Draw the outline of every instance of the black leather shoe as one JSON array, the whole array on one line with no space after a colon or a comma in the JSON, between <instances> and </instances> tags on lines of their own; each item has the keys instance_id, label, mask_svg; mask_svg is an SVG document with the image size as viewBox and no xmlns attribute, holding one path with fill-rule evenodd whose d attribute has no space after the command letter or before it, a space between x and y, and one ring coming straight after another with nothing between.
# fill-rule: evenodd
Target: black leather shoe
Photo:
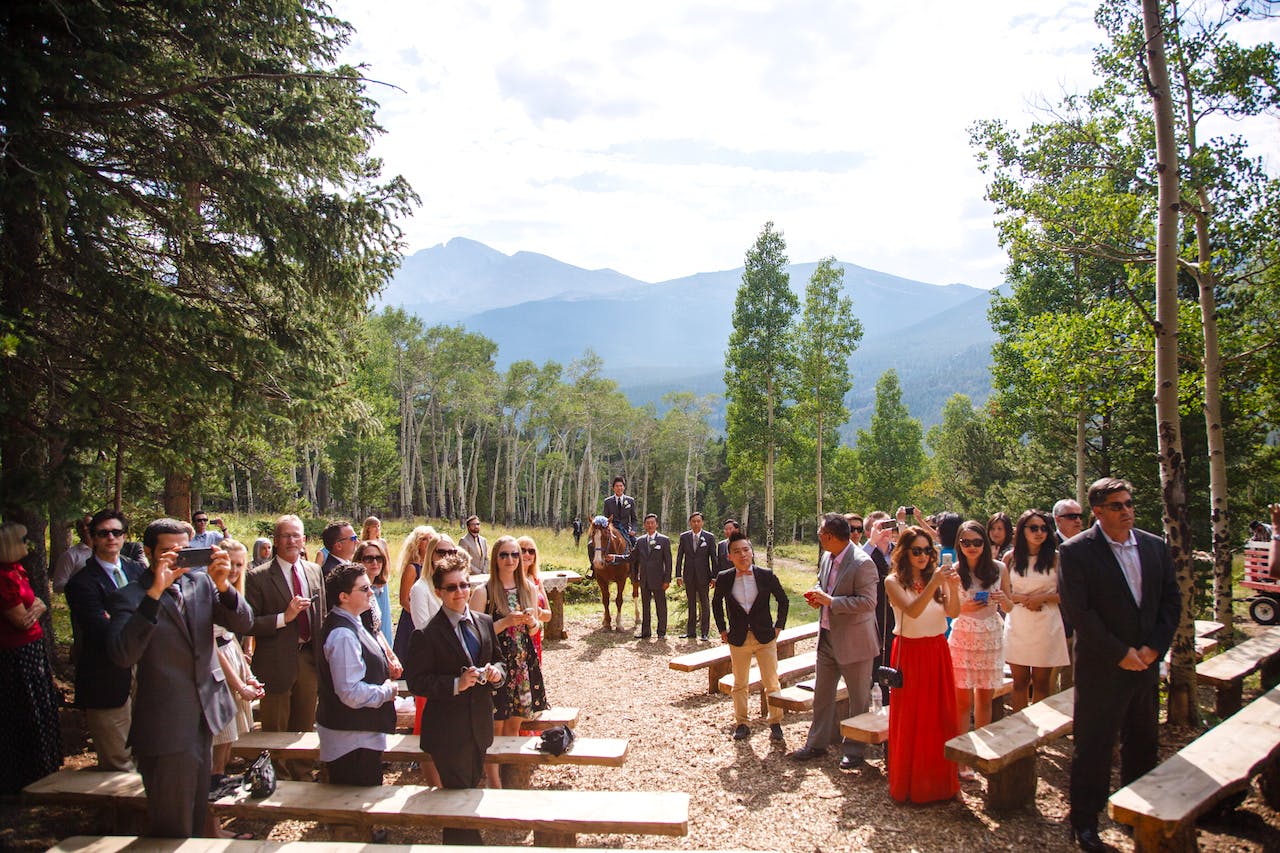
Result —
<instances>
[{"instance_id":1,"label":"black leather shoe","mask_svg":"<svg viewBox=\"0 0 1280 853\"><path fill-rule=\"evenodd\" d=\"M682 634L677 637L680 639L692 639L694 635L692 635L685 633L687 634Z\"/></svg>"},{"instance_id":2,"label":"black leather shoe","mask_svg":"<svg viewBox=\"0 0 1280 853\"><path fill-rule=\"evenodd\" d=\"M648 639L652 635L646 634L634 634L633 637L635 639Z\"/></svg>"},{"instance_id":3,"label":"black leather shoe","mask_svg":"<svg viewBox=\"0 0 1280 853\"><path fill-rule=\"evenodd\" d=\"M858 756L842 756L839 765L840 770L851 771L860 768L866 765L865 758Z\"/></svg>"},{"instance_id":4,"label":"black leather shoe","mask_svg":"<svg viewBox=\"0 0 1280 853\"><path fill-rule=\"evenodd\" d=\"M748 726L744 724L739 724L735 729L732 736L734 740L744 740L748 738L750 734L750 731Z\"/></svg>"},{"instance_id":5,"label":"black leather shoe","mask_svg":"<svg viewBox=\"0 0 1280 853\"><path fill-rule=\"evenodd\" d=\"M770 725L770 740L780 742L784 740L784 734L780 724L775 723Z\"/></svg>"},{"instance_id":6,"label":"black leather shoe","mask_svg":"<svg viewBox=\"0 0 1280 853\"><path fill-rule=\"evenodd\" d=\"M699 639L704 642L710 641L709 640L709 636L707 635L701 635Z\"/></svg>"},{"instance_id":7,"label":"black leather shoe","mask_svg":"<svg viewBox=\"0 0 1280 853\"><path fill-rule=\"evenodd\" d=\"M789 759L802 762L825 756L827 752L825 749L813 748L806 746L791 752L787 756Z\"/></svg>"},{"instance_id":8,"label":"black leather shoe","mask_svg":"<svg viewBox=\"0 0 1280 853\"><path fill-rule=\"evenodd\" d=\"M1071 826L1071 833L1073 841L1083 850L1093 853L1100 853L1109 849L1107 845L1102 841L1096 829L1092 827L1083 827Z\"/></svg>"}]
</instances>

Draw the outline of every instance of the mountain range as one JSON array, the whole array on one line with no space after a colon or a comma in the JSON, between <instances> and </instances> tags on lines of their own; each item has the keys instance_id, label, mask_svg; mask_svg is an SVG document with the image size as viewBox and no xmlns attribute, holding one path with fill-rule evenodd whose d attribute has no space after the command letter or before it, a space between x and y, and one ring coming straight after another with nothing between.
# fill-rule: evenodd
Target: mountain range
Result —
<instances>
[{"instance_id":1,"label":"mountain range","mask_svg":"<svg viewBox=\"0 0 1280 853\"><path fill-rule=\"evenodd\" d=\"M653 402L662 410L661 397L674 389L723 395L723 365L735 297L744 269L705 272L658 283L644 282L610 269L586 270L540 254L524 252L507 255L473 240L459 238L409 255L381 296L381 304L399 306L429 323L457 323L497 341L499 370L520 359L569 363L590 348L602 358L606 374L616 380L635 406ZM854 386L846 402L852 416L842 432L847 441L870 423L876 379L888 368L897 369L908 408L927 426L938 422L943 402L955 392L967 393L976 404L990 394L990 347L995 338L986 316L993 292L963 284L931 285L839 261L845 271L844 287L863 326L863 339L850 361ZM789 265L791 287L801 297L816 262ZM723 425L723 400L714 414L717 427Z\"/></svg>"}]
</instances>

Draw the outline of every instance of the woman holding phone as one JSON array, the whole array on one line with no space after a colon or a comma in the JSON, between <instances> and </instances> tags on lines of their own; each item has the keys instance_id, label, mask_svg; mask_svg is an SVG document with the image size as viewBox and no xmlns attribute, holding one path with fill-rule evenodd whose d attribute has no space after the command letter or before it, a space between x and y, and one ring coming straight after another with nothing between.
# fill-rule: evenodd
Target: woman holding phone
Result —
<instances>
[{"instance_id":1,"label":"woman holding phone","mask_svg":"<svg viewBox=\"0 0 1280 853\"><path fill-rule=\"evenodd\" d=\"M978 521L966 521L959 526L956 539L957 549L956 570L960 580L960 614L953 622L948 640L956 686L957 730L960 734L969 730L971 712L975 729L987 726L991 721L994 692L1001 684L1004 675L1003 622L998 607L1009 609L1011 586L1005 566L991 557L990 546L985 528ZM975 778L973 769L961 766L960 779L967 781Z\"/></svg>"}]
</instances>

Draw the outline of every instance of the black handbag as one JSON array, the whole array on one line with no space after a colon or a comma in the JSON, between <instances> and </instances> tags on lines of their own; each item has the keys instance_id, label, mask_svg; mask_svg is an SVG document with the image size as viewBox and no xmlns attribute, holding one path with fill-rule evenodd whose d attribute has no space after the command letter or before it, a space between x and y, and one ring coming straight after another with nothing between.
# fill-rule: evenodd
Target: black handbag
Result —
<instances>
[{"instance_id":1,"label":"black handbag","mask_svg":"<svg viewBox=\"0 0 1280 853\"><path fill-rule=\"evenodd\" d=\"M268 797L276 790L276 774L267 750L263 750L246 771L244 775L244 783L248 787L250 797L257 799Z\"/></svg>"},{"instance_id":2,"label":"black handbag","mask_svg":"<svg viewBox=\"0 0 1280 853\"><path fill-rule=\"evenodd\" d=\"M882 665L877 668L874 681L884 690L903 687L904 679L902 671L889 665ZM882 633L882 662L890 662L890 648L888 640L889 635L887 625L888 593L885 589L882 601L882 611L880 624Z\"/></svg>"},{"instance_id":3,"label":"black handbag","mask_svg":"<svg viewBox=\"0 0 1280 853\"><path fill-rule=\"evenodd\" d=\"M576 736L573 730L566 726L561 725L549 728L542 733L537 749L559 757L569 750Z\"/></svg>"}]
</instances>

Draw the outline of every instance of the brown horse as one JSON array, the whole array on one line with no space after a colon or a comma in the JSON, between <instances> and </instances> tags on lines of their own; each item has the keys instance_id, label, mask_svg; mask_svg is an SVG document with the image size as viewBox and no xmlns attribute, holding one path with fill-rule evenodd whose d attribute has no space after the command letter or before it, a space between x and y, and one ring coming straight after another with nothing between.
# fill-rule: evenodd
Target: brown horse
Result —
<instances>
[{"instance_id":1,"label":"brown horse","mask_svg":"<svg viewBox=\"0 0 1280 853\"><path fill-rule=\"evenodd\" d=\"M604 613L603 628L608 631L613 629L610 611L610 584L617 584L615 603L617 615L617 629L622 631L621 612L625 584L631 573L630 562L623 560L614 561L609 558L624 556L628 551L627 541L618 530L608 523L598 524L593 520L589 534L588 547L593 575L600 589ZM633 599L638 600L638 588L633 581Z\"/></svg>"}]
</instances>

